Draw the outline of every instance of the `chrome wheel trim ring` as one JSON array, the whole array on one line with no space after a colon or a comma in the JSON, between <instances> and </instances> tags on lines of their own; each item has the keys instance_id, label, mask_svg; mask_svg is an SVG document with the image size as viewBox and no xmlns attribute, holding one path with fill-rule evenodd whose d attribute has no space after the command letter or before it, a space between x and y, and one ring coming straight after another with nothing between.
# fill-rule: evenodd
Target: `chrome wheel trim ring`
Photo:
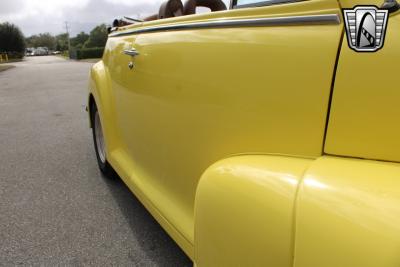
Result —
<instances>
[{"instance_id":1,"label":"chrome wheel trim ring","mask_svg":"<svg viewBox=\"0 0 400 267\"><path fill-rule=\"evenodd\" d=\"M94 124L95 130L95 136L96 140L95 141L99 157L101 162L104 164L106 161L105 145L103 133L100 119L98 111L96 111L95 118L95 126Z\"/></svg>"}]
</instances>

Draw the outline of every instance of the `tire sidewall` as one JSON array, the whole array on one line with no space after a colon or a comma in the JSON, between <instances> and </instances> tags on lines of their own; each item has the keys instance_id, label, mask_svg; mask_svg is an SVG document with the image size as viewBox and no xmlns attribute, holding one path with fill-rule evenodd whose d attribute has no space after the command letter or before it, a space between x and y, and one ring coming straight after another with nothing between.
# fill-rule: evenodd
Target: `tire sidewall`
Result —
<instances>
[{"instance_id":1,"label":"tire sidewall","mask_svg":"<svg viewBox=\"0 0 400 267\"><path fill-rule=\"evenodd\" d=\"M91 109L91 115L92 129L92 133L95 150L96 158L100 169L103 173L107 171L108 167L107 159L107 155L105 155L106 159L105 162L102 162L100 157L98 149L96 136L95 129L96 125L95 124L95 117L98 112L97 106L94 104L93 104ZM99 115L100 117L100 114ZM103 133L104 135L104 132Z\"/></svg>"}]
</instances>

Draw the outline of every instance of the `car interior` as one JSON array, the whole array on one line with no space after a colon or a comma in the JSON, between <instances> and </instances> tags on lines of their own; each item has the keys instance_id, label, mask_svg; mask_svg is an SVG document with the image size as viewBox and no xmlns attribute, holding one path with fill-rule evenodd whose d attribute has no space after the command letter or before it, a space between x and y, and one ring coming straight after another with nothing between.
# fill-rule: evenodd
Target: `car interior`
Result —
<instances>
[{"instance_id":1,"label":"car interior","mask_svg":"<svg viewBox=\"0 0 400 267\"><path fill-rule=\"evenodd\" d=\"M196 14L198 7L208 8L212 12L228 10L226 6L222 0L187 0L184 5L181 0L167 0L161 4L158 14L155 14L147 17L142 21L151 21L161 19L176 17L187 15L191 15ZM131 19L125 17L125 19L119 19L114 20L112 27L116 28L132 24L138 21Z\"/></svg>"},{"instance_id":2,"label":"car interior","mask_svg":"<svg viewBox=\"0 0 400 267\"><path fill-rule=\"evenodd\" d=\"M184 15L189 15L196 14L196 8L201 7L208 8L212 12L227 10L226 5L220 0L187 0L184 5L181 0L166 0L161 6L158 15L153 15L145 19L145 21L148 21L167 18L176 17Z\"/></svg>"},{"instance_id":3,"label":"car interior","mask_svg":"<svg viewBox=\"0 0 400 267\"><path fill-rule=\"evenodd\" d=\"M161 4L158 16L154 15L149 17L144 20L147 21L168 18L172 17L176 17L184 15L189 15L196 14L197 7L202 7L210 9L212 13L213 12L227 10L226 5L220 0L187 0L184 5L181 0L168 0Z\"/></svg>"}]
</instances>

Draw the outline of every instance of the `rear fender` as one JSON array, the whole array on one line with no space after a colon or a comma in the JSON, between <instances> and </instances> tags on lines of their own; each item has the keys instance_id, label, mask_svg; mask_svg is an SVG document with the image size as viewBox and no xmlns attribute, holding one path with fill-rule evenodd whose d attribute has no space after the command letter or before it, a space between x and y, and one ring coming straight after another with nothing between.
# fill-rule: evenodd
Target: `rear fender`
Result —
<instances>
[{"instance_id":1,"label":"rear fender","mask_svg":"<svg viewBox=\"0 0 400 267\"><path fill-rule=\"evenodd\" d=\"M319 266L334 267L338 266L349 267L400 267L400 164L396 163L337 157L323 156L315 161L307 171L300 187L297 202L296 253L295 267Z\"/></svg>"}]
</instances>

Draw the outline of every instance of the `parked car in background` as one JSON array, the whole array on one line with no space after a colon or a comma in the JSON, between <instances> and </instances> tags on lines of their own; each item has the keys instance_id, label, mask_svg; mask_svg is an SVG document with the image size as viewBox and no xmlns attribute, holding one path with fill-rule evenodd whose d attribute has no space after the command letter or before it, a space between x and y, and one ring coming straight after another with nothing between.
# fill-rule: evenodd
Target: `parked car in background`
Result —
<instances>
[{"instance_id":1,"label":"parked car in background","mask_svg":"<svg viewBox=\"0 0 400 267\"><path fill-rule=\"evenodd\" d=\"M39 47L35 48L27 48L26 51L26 56L43 56L47 55L52 54L47 47Z\"/></svg>"},{"instance_id":2,"label":"parked car in background","mask_svg":"<svg viewBox=\"0 0 400 267\"><path fill-rule=\"evenodd\" d=\"M340 266L400 266L400 127L399 84L397 72L400 59L400 14L397 2L390 0L319 0L297 1L233 0L229 11L221 1L187 1L184 5L178 0L169 0L162 5L159 13L141 22L121 27L117 21L109 36L103 57L91 70L88 97L88 109L98 163L102 172L109 175L114 169L132 191L198 267L221 266L283 266L287 267ZM195 15L198 5L209 7L214 12Z\"/></svg>"},{"instance_id":3,"label":"parked car in background","mask_svg":"<svg viewBox=\"0 0 400 267\"><path fill-rule=\"evenodd\" d=\"M49 49L46 47L39 47L35 49L35 55L38 56L42 56L49 55Z\"/></svg>"},{"instance_id":4,"label":"parked car in background","mask_svg":"<svg viewBox=\"0 0 400 267\"><path fill-rule=\"evenodd\" d=\"M26 56L34 56L34 54L35 48L26 48Z\"/></svg>"}]
</instances>

